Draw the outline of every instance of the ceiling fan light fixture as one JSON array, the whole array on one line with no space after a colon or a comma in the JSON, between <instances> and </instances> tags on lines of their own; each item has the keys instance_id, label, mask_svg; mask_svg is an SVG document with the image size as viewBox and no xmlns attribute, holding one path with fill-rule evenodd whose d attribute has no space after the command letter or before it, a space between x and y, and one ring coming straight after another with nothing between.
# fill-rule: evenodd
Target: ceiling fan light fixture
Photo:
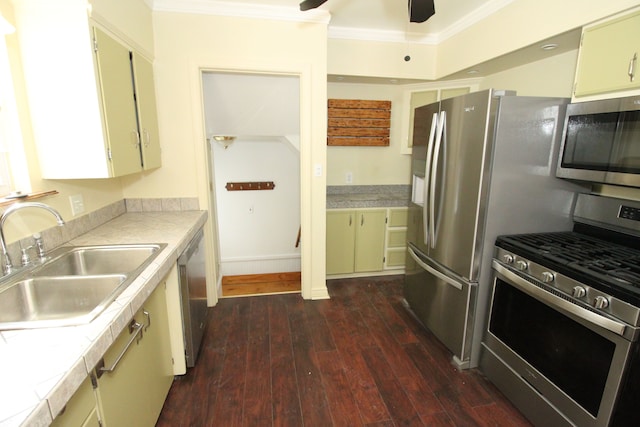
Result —
<instances>
[{"instance_id":1,"label":"ceiling fan light fixture","mask_svg":"<svg viewBox=\"0 0 640 427\"><path fill-rule=\"evenodd\" d=\"M428 19L435 14L435 8L433 0L408 0L409 16L410 22L419 23L425 22Z\"/></svg>"},{"instance_id":2,"label":"ceiling fan light fixture","mask_svg":"<svg viewBox=\"0 0 640 427\"><path fill-rule=\"evenodd\" d=\"M320 6L326 2L328 0L305 0L300 3L300 10L302 11L306 11L312 9L314 9Z\"/></svg>"}]
</instances>

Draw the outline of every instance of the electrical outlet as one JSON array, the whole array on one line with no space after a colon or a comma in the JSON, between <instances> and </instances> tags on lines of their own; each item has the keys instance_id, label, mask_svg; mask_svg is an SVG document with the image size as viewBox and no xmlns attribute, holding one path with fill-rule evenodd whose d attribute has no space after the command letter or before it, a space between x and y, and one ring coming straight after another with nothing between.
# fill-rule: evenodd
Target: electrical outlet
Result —
<instances>
[{"instance_id":1,"label":"electrical outlet","mask_svg":"<svg viewBox=\"0 0 640 427\"><path fill-rule=\"evenodd\" d=\"M345 178L345 182L348 184L352 184L353 182L353 173L351 172L347 172Z\"/></svg>"},{"instance_id":2,"label":"electrical outlet","mask_svg":"<svg viewBox=\"0 0 640 427\"><path fill-rule=\"evenodd\" d=\"M69 197L71 208L72 215L75 216L84 212L84 205L83 198L81 194L77 194Z\"/></svg>"}]
</instances>

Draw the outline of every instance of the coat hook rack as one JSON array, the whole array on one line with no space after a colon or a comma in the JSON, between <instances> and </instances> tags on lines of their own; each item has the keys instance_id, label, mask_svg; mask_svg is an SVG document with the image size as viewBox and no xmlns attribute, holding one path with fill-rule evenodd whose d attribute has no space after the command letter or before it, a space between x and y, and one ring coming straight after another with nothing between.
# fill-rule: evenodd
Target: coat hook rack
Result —
<instances>
[{"instance_id":1,"label":"coat hook rack","mask_svg":"<svg viewBox=\"0 0 640 427\"><path fill-rule=\"evenodd\" d=\"M260 182L228 182L225 187L229 191L236 191L259 190L274 190L275 186L274 182L270 181L264 181Z\"/></svg>"}]
</instances>

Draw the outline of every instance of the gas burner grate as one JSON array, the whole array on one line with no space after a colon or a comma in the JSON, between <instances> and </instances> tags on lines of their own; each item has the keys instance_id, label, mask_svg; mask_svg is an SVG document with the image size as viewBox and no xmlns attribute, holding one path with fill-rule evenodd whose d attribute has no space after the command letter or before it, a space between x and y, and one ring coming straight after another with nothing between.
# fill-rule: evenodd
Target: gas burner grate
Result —
<instances>
[{"instance_id":1,"label":"gas burner grate","mask_svg":"<svg viewBox=\"0 0 640 427\"><path fill-rule=\"evenodd\" d=\"M522 256L529 254L534 254L549 261L597 278L615 285L623 284L627 287L640 288L640 250L639 250L575 232L557 232L553 233L539 233L505 236L501 236L499 239L523 250Z\"/></svg>"}]
</instances>

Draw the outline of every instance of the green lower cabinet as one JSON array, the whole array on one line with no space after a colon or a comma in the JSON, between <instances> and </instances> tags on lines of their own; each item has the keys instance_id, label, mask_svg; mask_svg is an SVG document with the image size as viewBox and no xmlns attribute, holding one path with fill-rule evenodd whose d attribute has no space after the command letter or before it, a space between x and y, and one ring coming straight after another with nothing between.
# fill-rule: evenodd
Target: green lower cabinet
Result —
<instances>
[{"instance_id":1,"label":"green lower cabinet","mask_svg":"<svg viewBox=\"0 0 640 427\"><path fill-rule=\"evenodd\" d=\"M56 417L51 425L53 427L71 427L75 426L86 427L100 427L96 397L89 377L87 377L59 415Z\"/></svg>"},{"instance_id":2,"label":"green lower cabinet","mask_svg":"<svg viewBox=\"0 0 640 427\"><path fill-rule=\"evenodd\" d=\"M355 246L354 273L382 271L384 262L384 253L386 214L386 210L358 210L355 237Z\"/></svg>"},{"instance_id":3,"label":"green lower cabinet","mask_svg":"<svg viewBox=\"0 0 640 427\"><path fill-rule=\"evenodd\" d=\"M386 209L357 209L355 210L328 210L327 215L327 275L379 271L383 270L384 256Z\"/></svg>"},{"instance_id":4,"label":"green lower cabinet","mask_svg":"<svg viewBox=\"0 0 640 427\"><path fill-rule=\"evenodd\" d=\"M161 283L134 317L131 324L118 337L104 357L104 367L112 372L102 372L98 369L98 386L97 390L104 427L136 426L137 427L154 426L156 422L173 379L169 336L165 286Z\"/></svg>"},{"instance_id":5,"label":"green lower cabinet","mask_svg":"<svg viewBox=\"0 0 640 427\"><path fill-rule=\"evenodd\" d=\"M389 219L387 225L387 233L385 249L385 270L396 269L401 269L405 267L407 251L407 228L409 220L409 212L408 208L391 208L389 211Z\"/></svg>"}]
</instances>

